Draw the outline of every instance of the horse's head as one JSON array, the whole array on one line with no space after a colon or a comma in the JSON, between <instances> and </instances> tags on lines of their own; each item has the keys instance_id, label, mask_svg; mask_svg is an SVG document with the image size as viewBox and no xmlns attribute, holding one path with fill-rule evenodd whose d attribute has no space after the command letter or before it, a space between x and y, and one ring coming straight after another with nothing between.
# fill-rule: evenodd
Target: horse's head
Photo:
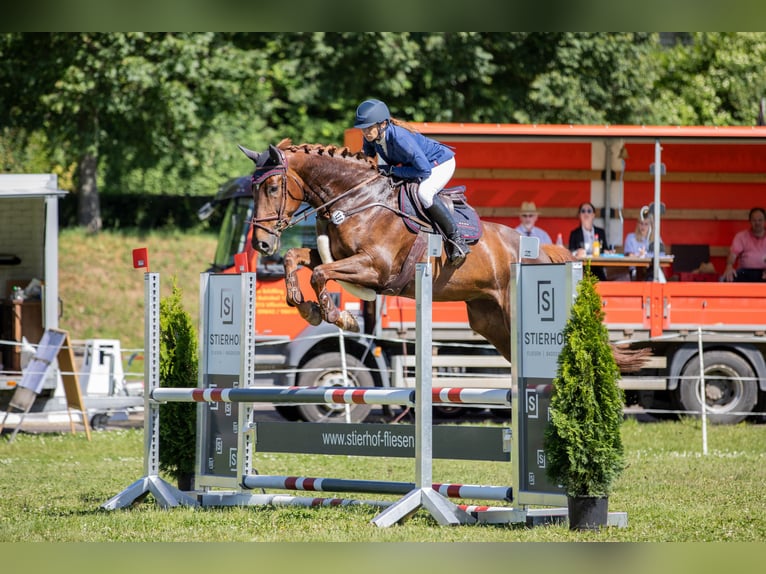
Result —
<instances>
[{"instance_id":1,"label":"horse's head","mask_svg":"<svg viewBox=\"0 0 766 574\"><path fill-rule=\"evenodd\" d=\"M283 152L271 144L267 151L259 153L240 146L243 153L255 163L255 169L252 176L252 191L254 203L252 247L264 255L272 255L278 251L281 232L289 223L291 217L300 206L302 199L300 194L288 192L287 161Z\"/></svg>"}]
</instances>

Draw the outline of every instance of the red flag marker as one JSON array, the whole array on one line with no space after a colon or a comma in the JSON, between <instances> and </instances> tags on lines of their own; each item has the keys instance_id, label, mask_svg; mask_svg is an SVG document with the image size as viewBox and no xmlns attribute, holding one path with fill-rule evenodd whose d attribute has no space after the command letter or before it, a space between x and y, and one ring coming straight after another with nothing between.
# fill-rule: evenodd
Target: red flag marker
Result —
<instances>
[{"instance_id":1,"label":"red flag marker","mask_svg":"<svg viewBox=\"0 0 766 574\"><path fill-rule=\"evenodd\" d=\"M234 255L234 262L235 268L237 273L245 273L249 271L249 263L248 258L246 252L241 252Z\"/></svg>"},{"instance_id":2,"label":"red flag marker","mask_svg":"<svg viewBox=\"0 0 766 574\"><path fill-rule=\"evenodd\" d=\"M146 271L149 272L148 248L139 248L133 250L133 265L135 269L142 268L146 268Z\"/></svg>"}]
</instances>

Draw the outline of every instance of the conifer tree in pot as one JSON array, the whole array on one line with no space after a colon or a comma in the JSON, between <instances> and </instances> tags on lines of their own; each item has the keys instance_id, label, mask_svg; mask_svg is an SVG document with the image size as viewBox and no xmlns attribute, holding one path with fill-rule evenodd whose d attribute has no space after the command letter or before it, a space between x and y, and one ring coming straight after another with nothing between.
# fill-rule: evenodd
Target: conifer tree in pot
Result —
<instances>
[{"instance_id":1,"label":"conifer tree in pot","mask_svg":"<svg viewBox=\"0 0 766 574\"><path fill-rule=\"evenodd\" d=\"M161 298L160 305L160 348L159 381L160 387L196 387L198 383L198 344L196 331L189 313L182 307L181 292L174 277L171 295ZM160 405L159 452L159 468L174 478L180 491L193 491L193 478L195 469L197 404L189 402L171 402Z\"/></svg>"},{"instance_id":2,"label":"conifer tree in pot","mask_svg":"<svg viewBox=\"0 0 766 574\"><path fill-rule=\"evenodd\" d=\"M544 436L544 448L546 455L546 471L550 479L563 486L568 497L569 525L571 530L594 529L606 525L608 513L608 497L615 481L624 468L624 453L621 435L623 417L624 395L619 385L620 372L610 348L608 332L604 324L600 298L595 288L597 280L587 267L577 289L577 294L564 330L564 345L560 354L550 402L550 420Z\"/></svg>"}]
</instances>

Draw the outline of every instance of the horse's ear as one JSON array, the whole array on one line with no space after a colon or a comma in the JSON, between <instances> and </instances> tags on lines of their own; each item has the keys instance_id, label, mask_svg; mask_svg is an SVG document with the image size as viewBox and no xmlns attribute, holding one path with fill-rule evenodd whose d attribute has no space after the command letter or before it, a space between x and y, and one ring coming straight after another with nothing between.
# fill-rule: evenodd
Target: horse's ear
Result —
<instances>
[{"instance_id":1,"label":"horse's ear","mask_svg":"<svg viewBox=\"0 0 766 574\"><path fill-rule=\"evenodd\" d=\"M269 156L274 165L282 165L282 155L279 149L273 145L269 145Z\"/></svg>"},{"instance_id":2,"label":"horse's ear","mask_svg":"<svg viewBox=\"0 0 766 574\"><path fill-rule=\"evenodd\" d=\"M238 145L239 149L249 158L257 165L260 158L260 154L257 152L248 149L240 145Z\"/></svg>"}]
</instances>

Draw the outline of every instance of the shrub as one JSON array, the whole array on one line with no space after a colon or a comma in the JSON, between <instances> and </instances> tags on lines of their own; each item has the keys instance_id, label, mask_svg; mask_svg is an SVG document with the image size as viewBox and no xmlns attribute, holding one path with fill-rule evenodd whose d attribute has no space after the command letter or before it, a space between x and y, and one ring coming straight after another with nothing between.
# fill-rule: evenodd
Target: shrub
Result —
<instances>
[{"instance_id":1,"label":"shrub","mask_svg":"<svg viewBox=\"0 0 766 574\"><path fill-rule=\"evenodd\" d=\"M569 496L608 496L613 483L624 467L624 454L621 436L624 399L623 392L618 385L620 372L610 348L608 332L604 324L600 298L595 288L597 280L588 267L577 289L577 295L564 331L565 343L559 356L557 373L554 379L550 406L551 420L545 432L544 443L549 478L562 485Z\"/></svg>"},{"instance_id":2,"label":"shrub","mask_svg":"<svg viewBox=\"0 0 766 574\"><path fill-rule=\"evenodd\" d=\"M160 346L159 383L160 387L196 387L198 383L198 348L197 335L190 314L182 307L181 294L174 276L172 293L160 300ZM159 456L159 468L178 480L183 479L194 473L196 450L196 423L197 407L196 403L174 402L160 405Z\"/></svg>"}]
</instances>

